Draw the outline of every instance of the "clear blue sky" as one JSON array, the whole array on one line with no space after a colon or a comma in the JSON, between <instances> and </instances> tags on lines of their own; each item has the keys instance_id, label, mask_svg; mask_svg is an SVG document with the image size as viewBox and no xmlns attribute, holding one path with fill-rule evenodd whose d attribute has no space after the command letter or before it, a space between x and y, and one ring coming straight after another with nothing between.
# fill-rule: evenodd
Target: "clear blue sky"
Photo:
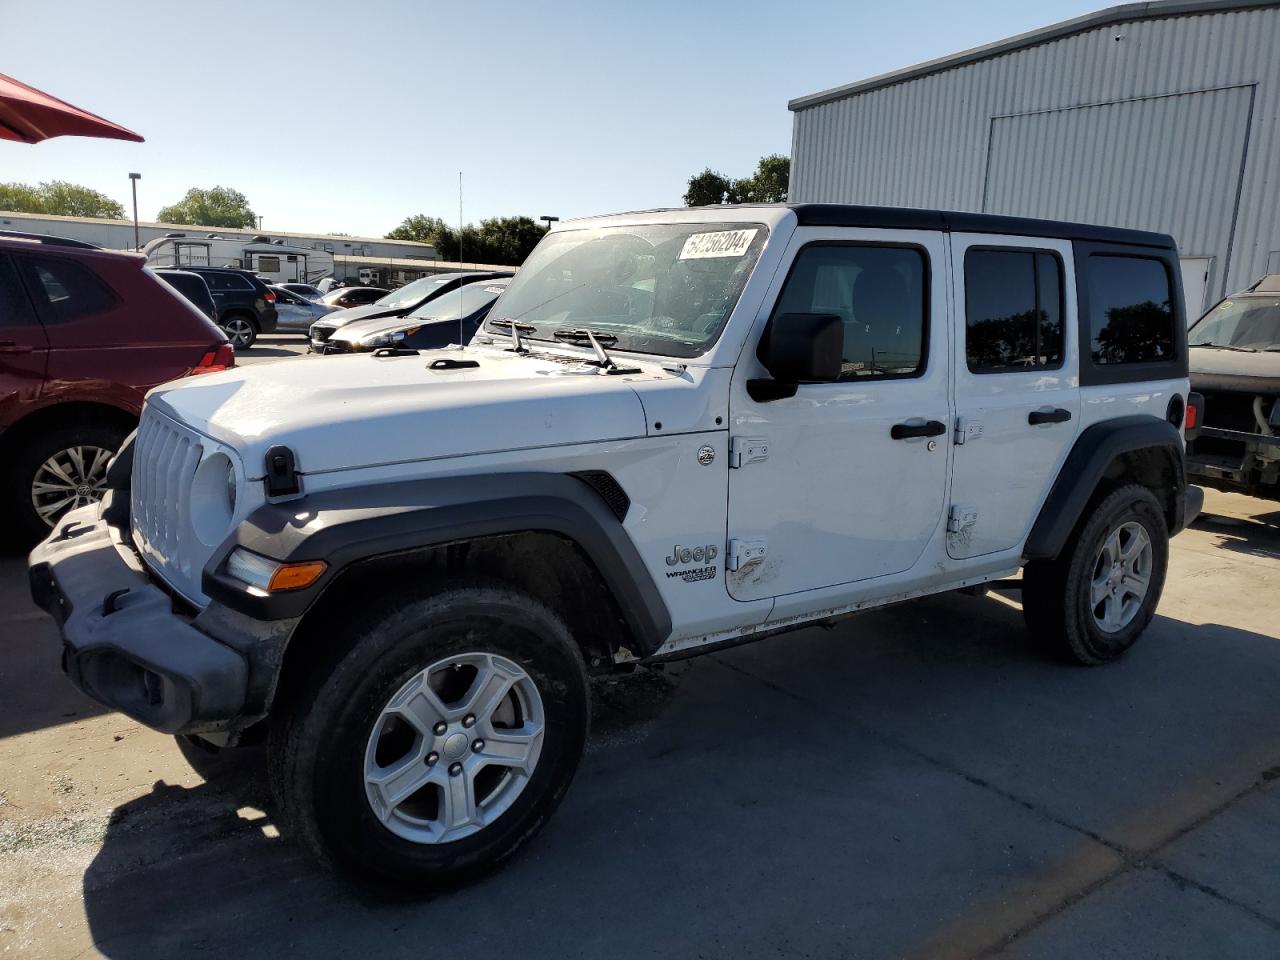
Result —
<instances>
[{"instance_id":1,"label":"clear blue sky","mask_svg":"<svg viewBox=\"0 0 1280 960\"><path fill-rule=\"evenodd\" d=\"M748 174L762 154L790 152L792 121L788 99L1013 35L1108 5L1104 0L847 2L569 2L553 0L513 3L367 2L129 2L125 0L0 0L4 39L1 71L124 125L147 137L144 145L66 137L34 146L0 141L0 181L70 180L91 186L129 205L128 171L140 171L139 216L148 220L192 186L228 185L245 193L267 229L382 235L407 215L419 212L456 220L458 170L464 171L464 218L512 214L573 216L679 204L687 177L709 165L731 176Z\"/></svg>"}]
</instances>

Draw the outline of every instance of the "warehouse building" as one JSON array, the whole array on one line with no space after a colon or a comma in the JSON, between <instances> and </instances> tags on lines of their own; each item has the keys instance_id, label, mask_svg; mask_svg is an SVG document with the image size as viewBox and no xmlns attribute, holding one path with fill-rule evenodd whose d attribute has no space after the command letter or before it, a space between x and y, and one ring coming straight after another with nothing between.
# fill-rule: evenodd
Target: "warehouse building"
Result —
<instances>
[{"instance_id":1,"label":"warehouse building","mask_svg":"<svg viewBox=\"0 0 1280 960\"><path fill-rule=\"evenodd\" d=\"M1189 317L1267 273L1280 273L1280 3L1243 0L1161 0L1119 6L943 58L793 100L792 202L834 202L938 208L1100 223L1171 233L1180 249Z\"/></svg>"},{"instance_id":2,"label":"warehouse building","mask_svg":"<svg viewBox=\"0 0 1280 960\"><path fill-rule=\"evenodd\" d=\"M286 245L326 251L338 258L351 257L360 258L436 260L439 254L432 245L411 241L333 235L145 222L139 222L138 233L141 247L151 240L174 234L185 234L189 236L250 240L263 236L270 241L281 240ZM84 241L109 249L134 249L134 225L132 221L58 216L0 211L0 230L6 230L60 236Z\"/></svg>"}]
</instances>

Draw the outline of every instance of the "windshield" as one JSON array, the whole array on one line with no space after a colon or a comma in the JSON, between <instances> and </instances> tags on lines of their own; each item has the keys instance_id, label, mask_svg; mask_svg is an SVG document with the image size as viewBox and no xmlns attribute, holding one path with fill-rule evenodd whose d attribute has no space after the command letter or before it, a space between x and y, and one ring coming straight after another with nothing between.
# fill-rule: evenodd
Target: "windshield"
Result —
<instances>
[{"instance_id":1,"label":"windshield","mask_svg":"<svg viewBox=\"0 0 1280 960\"><path fill-rule=\"evenodd\" d=\"M585 328L617 337L610 345L621 350L691 358L705 352L717 339L757 260L768 233L764 224L664 224L557 231L547 235L536 247L490 315L491 320L517 320L533 329L520 331L528 339L553 340L556 330ZM506 334L499 326L491 332Z\"/></svg>"},{"instance_id":2,"label":"windshield","mask_svg":"<svg viewBox=\"0 0 1280 960\"><path fill-rule=\"evenodd\" d=\"M1188 334L1189 345L1203 345L1224 346L1255 350L1280 349L1280 297L1246 297L1225 300L1196 323Z\"/></svg>"},{"instance_id":3,"label":"windshield","mask_svg":"<svg viewBox=\"0 0 1280 960\"><path fill-rule=\"evenodd\" d=\"M468 285L435 298L412 311L408 317L432 320L456 320L475 312L495 300L506 287L482 282Z\"/></svg>"},{"instance_id":4,"label":"windshield","mask_svg":"<svg viewBox=\"0 0 1280 960\"><path fill-rule=\"evenodd\" d=\"M447 276L432 276L418 279L392 291L377 300L377 304L391 308L400 308L409 306L421 300L433 292L440 286L449 282L451 278Z\"/></svg>"}]
</instances>

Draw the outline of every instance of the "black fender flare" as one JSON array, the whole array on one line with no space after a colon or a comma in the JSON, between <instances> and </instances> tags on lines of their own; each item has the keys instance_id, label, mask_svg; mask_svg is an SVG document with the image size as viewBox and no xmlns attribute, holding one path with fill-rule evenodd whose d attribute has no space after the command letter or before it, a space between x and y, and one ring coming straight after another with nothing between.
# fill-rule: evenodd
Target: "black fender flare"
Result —
<instances>
[{"instance_id":1,"label":"black fender flare","mask_svg":"<svg viewBox=\"0 0 1280 960\"><path fill-rule=\"evenodd\" d=\"M1133 415L1104 421L1086 428L1077 438L1033 526L1023 551L1024 560L1053 559L1059 555L1097 487L1114 461L1123 454L1151 448L1159 449L1167 455L1175 480L1173 520L1170 524L1170 534L1177 532L1183 526L1186 487L1183 445L1178 429L1166 420L1153 416Z\"/></svg>"},{"instance_id":2,"label":"black fender flare","mask_svg":"<svg viewBox=\"0 0 1280 960\"><path fill-rule=\"evenodd\" d=\"M645 654L657 649L672 633L670 613L617 512L597 489L596 475L579 476L555 473L512 473L447 477L387 483L322 492L259 507L243 521L213 555L202 573L203 590L211 599L261 621L300 617L344 569L361 561L464 541L523 532L547 532L567 538L579 547L607 586ZM250 592L224 570L228 553L240 546L281 563L324 560L329 566L319 580L307 589L267 596Z\"/></svg>"}]
</instances>

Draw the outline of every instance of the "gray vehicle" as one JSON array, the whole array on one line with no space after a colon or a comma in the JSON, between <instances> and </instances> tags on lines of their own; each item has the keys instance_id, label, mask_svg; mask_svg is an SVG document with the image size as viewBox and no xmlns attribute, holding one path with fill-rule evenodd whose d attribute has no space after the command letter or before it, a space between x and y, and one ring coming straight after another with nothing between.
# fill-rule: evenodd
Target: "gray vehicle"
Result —
<instances>
[{"instance_id":1,"label":"gray vehicle","mask_svg":"<svg viewBox=\"0 0 1280 960\"><path fill-rule=\"evenodd\" d=\"M1189 373L1192 389L1204 398L1199 433L1187 449L1187 472L1209 486L1280 500L1280 275L1269 275L1209 310L1189 331Z\"/></svg>"},{"instance_id":2,"label":"gray vehicle","mask_svg":"<svg viewBox=\"0 0 1280 960\"><path fill-rule=\"evenodd\" d=\"M313 301L289 289L284 285L274 285L270 288L276 295L277 330L306 332L315 321L333 312L335 308L320 302Z\"/></svg>"}]
</instances>

